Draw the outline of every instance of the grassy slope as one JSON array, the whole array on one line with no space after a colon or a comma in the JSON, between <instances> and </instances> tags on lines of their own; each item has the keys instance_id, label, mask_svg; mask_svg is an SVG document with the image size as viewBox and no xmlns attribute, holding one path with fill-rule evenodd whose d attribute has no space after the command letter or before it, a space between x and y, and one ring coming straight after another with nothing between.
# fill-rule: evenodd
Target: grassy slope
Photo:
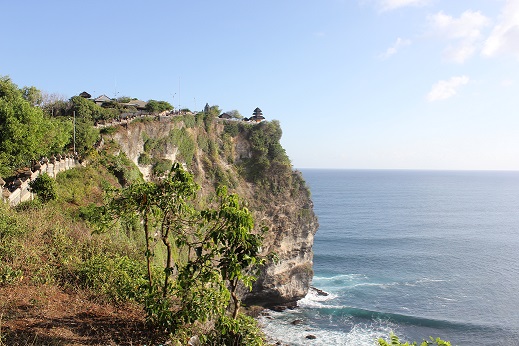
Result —
<instances>
[{"instance_id":1,"label":"grassy slope","mask_svg":"<svg viewBox=\"0 0 519 346\"><path fill-rule=\"evenodd\" d=\"M73 345L148 344L164 337L157 333L144 334L144 314L140 305L132 300L136 282L127 276L144 276L141 270L145 268L140 233L131 225L116 227L117 231L108 234L92 235L93 230L81 216L88 212L87 205L102 203L103 185L120 186L119 183L138 178L124 157L114 155L119 151L114 143L107 143L101 156L95 154L88 167L68 171L58 174L58 200L49 202L44 206L37 202L26 203L13 210L0 205L0 313L0 345ZM200 168L208 182L236 185L236 176L217 163L217 156L232 157L231 137L204 132L202 122L198 127L197 145L199 153L206 152L204 157L213 159L200 162L199 158L192 161L194 166ZM245 166L244 174L250 175L249 167L259 171L257 162L265 162L258 159ZM286 156L282 151L282 160L283 172L291 172ZM194 155L189 146L185 146L181 156ZM189 144L184 134L178 143L181 150L183 141ZM200 146L204 137L210 141ZM207 128L213 128L212 124L205 124ZM156 261L162 257L157 253ZM272 141L279 142L275 136Z\"/></svg>"},{"instance_id":2,"label":"grassy slope","mask_svg":"<svg viewBox=\"0 0 519 346\"><path fill-rule=\"evenodd\" d=\"M130 231L121 233L92 235L92 228L79 217L83 206L102 201L102 185L117 185L117 179L100 164L61 173L58 177L58 199L43 206L37 202L24 203L14 210L0 205L0 308L0 345L116 345L145 344L162 339L160 335L145 332L143 308L127 297L131 287L124 286L125 282L113 282L126 270L135 270L144 259L139 249L138 237ZM119 292L115 286L123 288Z\"/></svg>"}]
</instances>

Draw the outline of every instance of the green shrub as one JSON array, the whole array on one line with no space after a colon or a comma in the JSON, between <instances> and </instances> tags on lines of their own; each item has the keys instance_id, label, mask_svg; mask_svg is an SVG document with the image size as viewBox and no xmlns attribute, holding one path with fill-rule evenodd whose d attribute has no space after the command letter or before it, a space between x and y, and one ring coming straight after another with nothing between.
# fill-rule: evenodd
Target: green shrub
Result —
<instances>
[{"instance_id":1,"label":"green shrub","mask_svg":"<svg viewBox=\"0 0 519 346\"><path fill-rule=\"evenodd\" d=\"M172 165L172 161L168 159L160 159L154 164L153 169L153 174L158 177L162 176L171 169Z\"/></svg>"},{"instance_id":2,"label":"green shrub","mask_svg":"<svg viewBox=\"0 0 519 346\"><path fill-rule=\"evenodd\" d=\"M56 184L55 180L50 177L47 173L42 173L44 174L39 175L36 179L29 183L30 188L33 192L37 194L40 199L44 202L48 202L48 201L56 199L57 196L56 191Z\"/></svg>"},{"instance_id":3,"label":"green shrub","mask_svg":"<svg viewBox=\"0 0 519 346\"><path fill-rule=\"evenodd\" d=\"M113 301L119 302L131 299L138 300L143 289L146 285L146 275L143 269L144 264L124 256L114 255L113 259L107 254L97 254L82 263L78 264L77 273L78 283L84 287L91 288L105 295Z\"/></svg>"},{"instance_id":4,"label":"green shrub","mask_svg":"<svg viewBox=\"0 0 519 346\"><path fill-rule=\"evenodd\" d=\"M381 338L378 341L379 345L382 346L417 346L418 344L417 342L413 342L413 343L406 342L404 343L399 340L398 336L391 334L389 340L385 340ZM435 338L430 337L430 341L425 341L427 340L422 341L419 345L422 346L436 345L439 346L451 346L450 342L442 340L443 339L438 338L434 339Z\"/></svg>"},{"instance_id":5,"label":"green shrub","mask_svg":"<svg viewBox=\"0 0 519 346\"><path fill-rule=\"evenodd\" d=\"M148 165L152 164L153 161L149 154L145 152L144 152L139 156L138 161L139 165Z\"/></svg>"},{"instance_id":6,"label":"green shrub","mask_svg":"<svg viewBox=\"0 0 519 346\"><path fill-rule=\"evenodd\" d=\"M116 127L110 126L109 127L105 127L100 130L100 133L103 134L110 135L116 133L118 129Z\"/></svg>"},{"instance_id":7,"label":"green shrub","mask_svg":"<svg viewBox=\"0 0 519 346\"><path fill-rule=\"evenodd\" d=\"M112 172L118 179L120 184L124 186L130 185L135 182L139 182L143 180L142 174L133 162L123 153L118 153L120 154L116 156L106 155L104 162L110 172Z\"/></svg>"},{"instance_id":8,"label":"green shrub","mask_svg":"<svg viewBox=\"0 0 519 346\"><path fill-rule=\"evenodd\" d=\"M178 129L172 129L168 137L169 141L174 145L178 147L179 151L180 157L188 166L191 165L194 155L196 148L196 143L191 135L185 127Z\"/></svg>"},{"instance_id":9,"label":"green shrub","mask_svg":"<svg viewBox=\"0 0 519 346\"><path fill-rule=\"evenodd\" d=\"M232 345L255 346L260 346L267 345L264 334L258 326L257 322L254 318L241 314L240 314L237 319L233 319L230 317L225 315L221 316L215 323L215 327L212 333L204 338L204 342L211 345Z\"/></svg>"},{"instance_id":10,"label":"green shrub","mask_svg":"<svg viewBox=\"0 0 519 346\"><path fill-rule=\"evenodd\" d=\"M191 128L195 127L196 123L196 121L194 115L190 114L187 114L183 116L183 120L185 125L187 128Z\"/></svg>"},{"instance_id":11,"label":"green shrub","mask_svg":"<svg viewBox=\"0 0 519 346\"><path fill-rule=\"evenodd\" d=\"M56 176L57 188L57 192L60 200L79 205L87 204L93 201L99 201L102 193L102 179L111 178L104 167L94 163L85 167L77 167L60 173ZM116 181L113 177L111 180L113 185Z\"/></svg>"},{"instance_id":12,"label":"green shrub","mask_svg":"<svg viewBox=\"0 0 519 346\"><path fill-rule=\"evenodd\" d=\"M234 121L226 121L224 125L224 132L232 137L234 137L238 135L239 131L238 123Z\"/></svg>"},{"instance_id":13,"label":"green shrub","mask_svg":"<svg viewBox=\"0 0 519 346\"><path fill-rule=\"evenodd\" d=\"M197 141L198 147L199 150L206 153L208 152L209 144L209 139L206 137L208 136L200 135L200 133L197 137Z\"/></svg>"}]
</instances>

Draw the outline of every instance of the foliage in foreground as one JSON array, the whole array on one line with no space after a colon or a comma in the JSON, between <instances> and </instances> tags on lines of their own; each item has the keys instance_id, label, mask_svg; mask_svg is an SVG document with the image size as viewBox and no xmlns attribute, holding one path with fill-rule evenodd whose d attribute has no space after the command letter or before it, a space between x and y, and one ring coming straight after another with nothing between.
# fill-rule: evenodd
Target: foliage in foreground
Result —
<instances>
[{"instance_id":1,"label":"foliage in foreground","mask_svg":"<svg viewBox=\"0 0 519 346\"><path fill-rule=\"evenodd\" d=\"M105 230L114 225L114 220L132 224L141 225L145 246L147 290L141 298L146 311L149 324L173 334L177 334L188 326L214 321L216 326L214 338L244 339L249 332L243 332L242 328L253 328L250 321L239 315L240 301L237 295L238 284L242 283L250 289L256 277L255 270L266 261L260 255L262 235L254 232L254 224L251 212L242 205L237 195L227 193L225 188L220 189L212 205L197 209L197 192L199 188L192 176L179 165L175 164L167 178L158 182L147 182L133 184L123 189L108 191L106 205L98 209L96 217L102 220L101 225ZM162 242L161 249L165 255L160 275L155 274L156 263L153 259L159 248L157 240ZM226 315L229 308L232 318ZM251 333L252 339L257 333Z\"/></svg>"},{"instance_id":2,"label":"foliage in foreground","mask_svg":"<svg viewBox=\"0 0 519 346\"><path fill-rule=\"evenodd\" d=\"M378 341L379 345L382 346L416 346L419 344L416 342L411 343L407 342L403 343L403 342L399 340L398 336L391 334L389 340L385 340L381 338ZM435 345L440 346L451 346L451 342L445 341L439 338L433 339L435 338L430 337L430 341L424 340L418 345L423 346Z\"/></svg>"}]
</instances>

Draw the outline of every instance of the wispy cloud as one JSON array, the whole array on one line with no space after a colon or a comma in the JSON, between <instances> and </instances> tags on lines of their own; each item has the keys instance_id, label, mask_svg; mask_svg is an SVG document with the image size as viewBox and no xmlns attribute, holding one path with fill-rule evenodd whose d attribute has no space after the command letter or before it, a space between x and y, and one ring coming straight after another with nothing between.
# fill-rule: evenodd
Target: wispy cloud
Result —
<instances>
[{"instance_id":1,"label":"wispy cloud","mask_svg":"<svg viewBox=\"0 0 519 346\"><path fill-rule=\"evenodd\" d=\"M447 61L459 63L463 63L475 53L481 45L483 41L482 29L490 24L490 20L478 11L467 10L458 18L453 17L442 12L429 16L429 24L433 33L451 42L451 43L444 51L444 57Z\"/></svg>"},{"instance_id":2,"label":"wispy cloud","mask_svg":"<svg viewBox=\"0 0 519 346\"><path fill-rule=\"evenodd\" d=\"M492 57L505 54L512 54L519 58L519 1L515 0L508 0L502 10L497 23L494 27L490 35L485 42L482 52L483 56Z\"/></svg>"},{"instance_id":3,"label":"wispy cloud","mask_svg":"<svg viewBox=\"0 0 519 346\"><path fill-rule=\"evenodd\" d=\"M423 6L429 3L431 1L429 0L380 0L379 3L380 9L383 11L388 11L403 7L412 6Z\"/></svg>"},{"instance_id":4,"label":"wispy cloud","mask_svg":"<svg viewBox=\"0 0 519 346\"><path fill-rule=\"evenodd\" d=\"M383 53L380 56L381 59L387 59L398 52L400 49L411 44L411 40L407 39L403 39L399 37L398 37L394 44L390 47Z\"/></svg>"},{"instance_id":5,"label":"wispy cloud","mask_svg":"<svg viewBox=\"0 0 519 346\"><path fill-rule=\"evenodd\" d=\"M448 99L456 95L460 87L469 83L470 79L468 76L462 75L464 76L458 76L452 77L447 80L443 80L439 81L432 86L431 91L427 95L427 101L431 102Z\"/></svg>"}]
</instances>

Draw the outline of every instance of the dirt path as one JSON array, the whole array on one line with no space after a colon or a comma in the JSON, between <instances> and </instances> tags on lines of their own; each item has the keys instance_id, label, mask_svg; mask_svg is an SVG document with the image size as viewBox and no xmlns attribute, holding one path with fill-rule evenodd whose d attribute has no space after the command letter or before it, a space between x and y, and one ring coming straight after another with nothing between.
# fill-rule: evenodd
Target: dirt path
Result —
<instances>
[{"instance_id":1,"label":"dirt path","mask_svg":"<svg viewBox=\"0 0 519 346\"><path fill-rule=\"evenodd\" d=\"M69 345L73 346L86 345L154 345L159 344L151 331L147 331L144 324L144 318L142 310L136 306L126 305L117 307L96 303L90 300L85 296L75 293L68 293L54 286L8 286L0 288L0 345L13 346L43 345L56 346Z\"/></svg>"}]
</instances>

